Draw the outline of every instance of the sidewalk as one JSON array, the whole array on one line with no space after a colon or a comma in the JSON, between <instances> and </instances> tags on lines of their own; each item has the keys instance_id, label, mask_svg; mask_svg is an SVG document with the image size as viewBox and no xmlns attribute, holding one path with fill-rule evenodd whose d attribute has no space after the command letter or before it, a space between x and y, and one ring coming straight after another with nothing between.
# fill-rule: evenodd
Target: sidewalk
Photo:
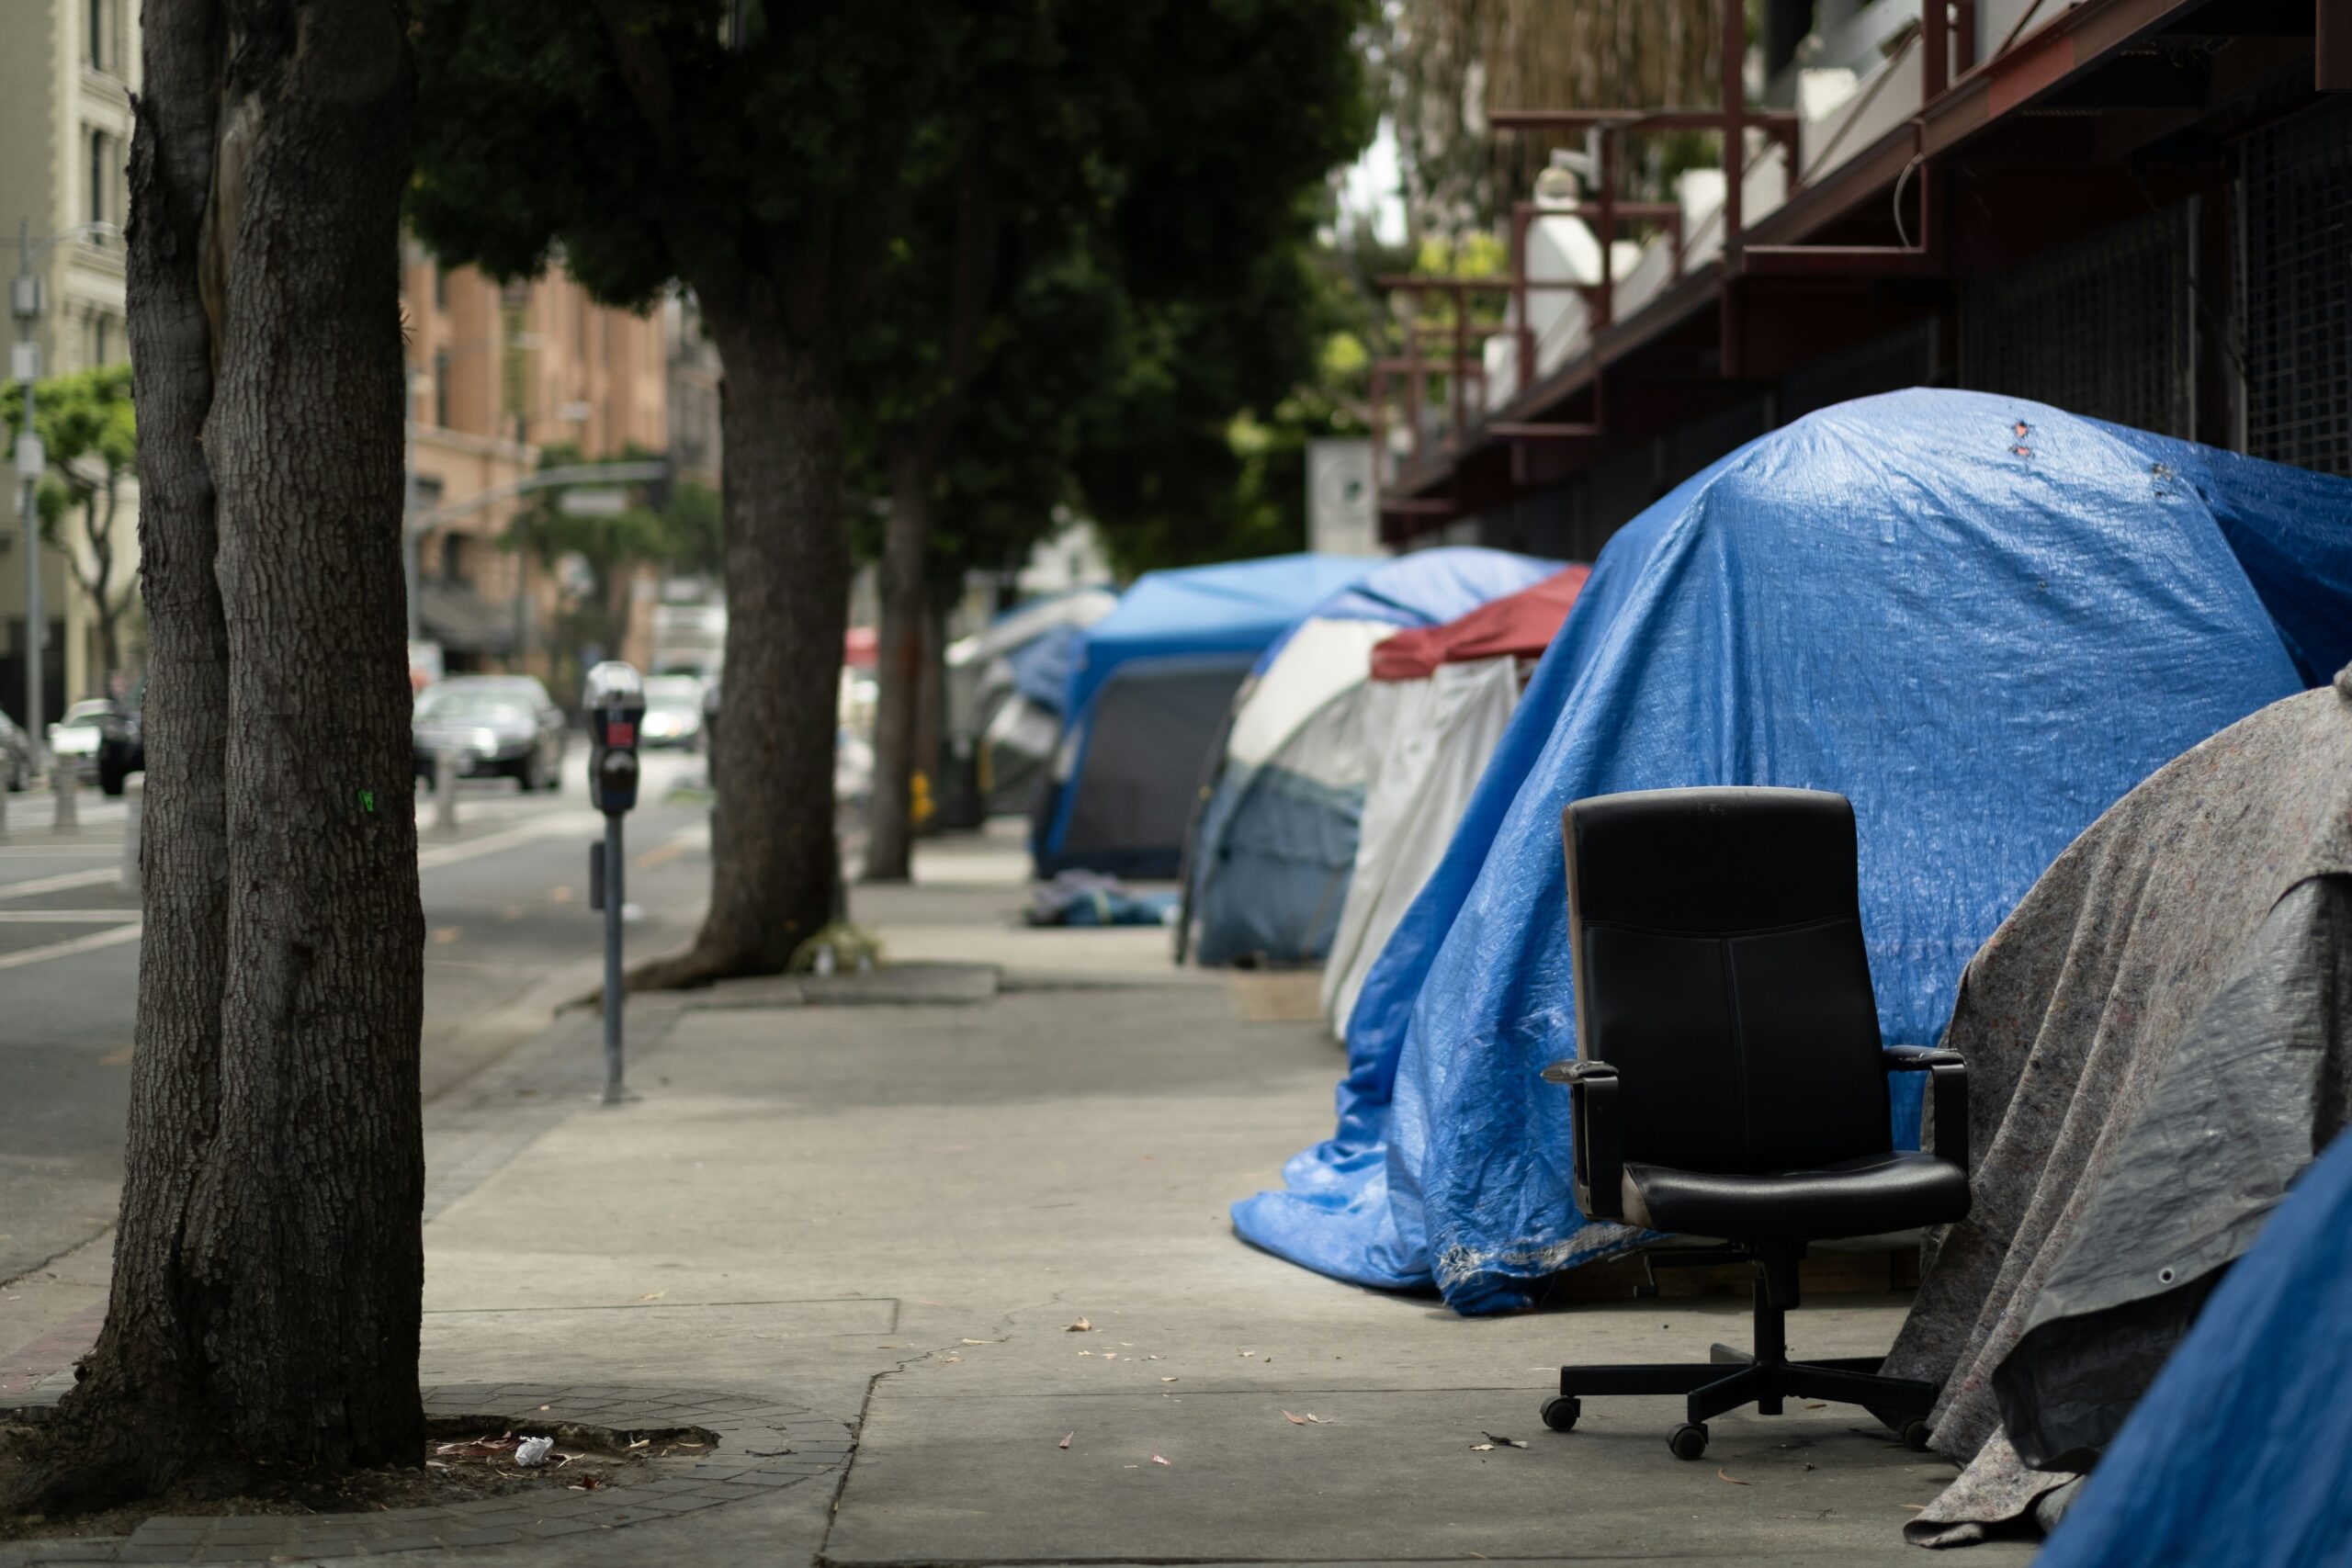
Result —
<instances>
[{"instance_id":1,"label":"sidewalk","mask_svg":"<svg viewBox=\"0 0 2352 1568\"><path fill-rule=\"evenodd\" d=\"M1741 1303L1636 1301L1485 1322L1318 1278L1238 1243L1225 1205L1277 1179L1282 1160L1326 1130L1340 1056L1314 1022L1244 1021L1294 1015L1249 982L1169 967L1163 931L1023 931L1005 924L1026 896L1006 842L976 838L927 848L916 888L857 890L858 918L883 930L890 957L1001 965L996 995L903 1006L712 1006L713 996L633 1003L631 1078L643 1101L614 1111L594 1105L594 1020L576 1014L431 1111L424 1382L443 1405L498 1399L703 1415L732 1467L639 1499L630 1517L526 1518L516 1509L366 1542L474 1564L1539 1561L1898 1563L1922 1561L1898 1532L1952 1473L1840 1408L1720 1418L1702 1463L1668 1454L1676 1401L1591 1401L1577 1433L1546 1433L1535 1415L1560 1360L1685 1359L1747 1335ZM1801 1353L1855 1355L1884 1348L1902 1315L1898 1297L1822 1298L1792 1321ZM306 1562L363 1549L316 1534L292 1541L164 1530L126 1561L206 1560L249 1540L255 1560ZM2020 1562L2024 1548L1972 1548L1970 1564Z\"/></svg>"}]
</instances>

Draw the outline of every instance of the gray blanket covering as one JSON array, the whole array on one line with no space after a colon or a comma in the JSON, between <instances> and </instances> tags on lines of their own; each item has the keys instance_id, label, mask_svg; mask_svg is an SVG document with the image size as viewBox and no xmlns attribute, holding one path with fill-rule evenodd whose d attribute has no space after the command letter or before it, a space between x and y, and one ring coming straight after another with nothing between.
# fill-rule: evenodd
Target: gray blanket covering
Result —
<instances>
[{"instance_id":1,"label":"gray blanket covering","mask_svg":"<svg viewBox=\"0 0 2352 1568\"><path fill-rule=\"evenodd\" d=\"M2088 1467L2188 1325L2220 1270L2244 1251L2286 1186L2346 1120L2352 1033L2352 667L2329 687L2276 703L2175 760L2111 808L2053 863L1968 966L1944 1042L1970 1064L1973 1213L1936 1239L1918 1294L1885 1370L1946 1383L1933 1419L1934 1446L1966 1468L1905 1533L1919 1545L1958 1545L2030 1513L2037 1498Z\"/></svg>"}]
</instances>

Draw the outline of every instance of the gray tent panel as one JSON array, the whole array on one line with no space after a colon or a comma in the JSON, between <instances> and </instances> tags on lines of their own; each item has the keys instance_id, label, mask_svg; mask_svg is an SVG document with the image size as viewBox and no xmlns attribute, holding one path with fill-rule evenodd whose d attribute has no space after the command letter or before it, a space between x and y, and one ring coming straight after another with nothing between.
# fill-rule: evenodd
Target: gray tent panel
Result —
<instances>
[{"instance_id":1,"label":"gray tent panel","mask_svg":"<svg viewBox=\"0 0 2352 1568\"><path fill-rule=\"evenodd\" d=\"M1076 865L1134 876L1169 877L1177 874L1184 836L1199 789L1219 744L1232 698L1255 660L1255 652L1132 660L1114 671L1093 699L1091 724L1077 773L1061 786L1076 792L1061 843L1046 873Z\"/></svg>"}]
</instances>

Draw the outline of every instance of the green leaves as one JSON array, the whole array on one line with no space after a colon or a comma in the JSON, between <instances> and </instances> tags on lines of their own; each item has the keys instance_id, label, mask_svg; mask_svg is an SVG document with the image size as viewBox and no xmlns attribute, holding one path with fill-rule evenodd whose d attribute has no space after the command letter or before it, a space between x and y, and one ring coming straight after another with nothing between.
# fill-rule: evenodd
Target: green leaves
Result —
<instances>
[{"instance_id":1,"label":"green leaves","mask_svg":"<svg viewBox=\"0 0 2352 1568\"><path fill-rule=\"evenodd\" d=\"M51 378L36 384L35 425L45 446L48 469L36 494L44 536L54 544L61 522L69 510L99 508L125 479L136 477L138 453L130 367L119 364ZM9 382L0 393L0 426L12 434L21 428L22 383ZM107 519L92 512L92 526L102 529Z\"/></svg>"}]
</instances>

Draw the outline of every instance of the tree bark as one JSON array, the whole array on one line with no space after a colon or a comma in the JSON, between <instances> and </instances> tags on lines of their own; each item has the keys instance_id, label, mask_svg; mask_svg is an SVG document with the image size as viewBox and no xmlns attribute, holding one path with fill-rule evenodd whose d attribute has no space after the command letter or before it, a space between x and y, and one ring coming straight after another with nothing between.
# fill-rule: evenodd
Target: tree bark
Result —
<instances>
[{"instance_id":1,"label":"tree bark","mask_svg":"<svg viewBox=\"0 0 2352 1568\"><path fill-rule=\"evenodd\" d=\"M867 815L868 834L864 877L868 882L904 882L910 876L912 822L911 775L918 769L919 691L930 602L925 581L932 476L920 453L901 446L891 454L889 504L880 575L881 622L878 636L876 725L873 792Z\"/></svg>"},{"instance_id":2,"label":"tree bark","mask_svg":"<svg viewBox=\"0 0 2352 1568\"><path fill-rule=\"evenodd\" d=\"M127 1166L107 1318L96 1349L48 1431L26 1499L56 1506L107 1501L254 1461L326 1467L420 1461L423 1427L417 1387L423 1171L417 1070L424 929L418 895L399 537L402 478L397 244L412 89L402 8L392 0L309 6L294 0L149 0L132 167L130 315L141 415L142 563L155 659L146 707L145 911Z\"/></svg>"},{"instance_id":3,"label":"tree bark","mask_svg":"<svg viewBox=\"0 0 2352 1568\"><path fill-rule=\"evenodd\" d=\"M697 291L722 362L721 415L727 626L720 708L710 759L714 786L712 894L704 925L688 953L642 967L630 980L636 988L689 986L734 976L780 972L798 946L831 919L837 874L833 770L850 565L843 500L842 453L834 388L823 360L792 327L770 284L698 286Z\"/></svg>"}]
</instances>

